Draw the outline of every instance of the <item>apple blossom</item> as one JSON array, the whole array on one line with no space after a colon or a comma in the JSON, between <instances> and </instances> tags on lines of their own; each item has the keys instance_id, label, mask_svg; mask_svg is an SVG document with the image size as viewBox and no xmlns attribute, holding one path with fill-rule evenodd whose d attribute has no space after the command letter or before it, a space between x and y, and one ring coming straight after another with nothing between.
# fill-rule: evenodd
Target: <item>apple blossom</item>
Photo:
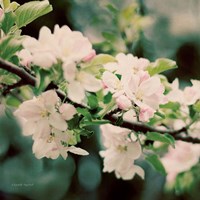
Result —
<instances>
[{"instance_id":1,"label":"apple blossom","mask_svg":"<svg viewBox=\"0 0 200 200\"><path fill-rule=\"evenodd\" d=\"M77 143L75 134L72 130L68 130L68 126L67 121L72 119L75 114L76 114L76 110L74 106L66 103L61 104L61 102L55 91L51 90L43 93L39 96L27 101L23 102L19 107L14 113L17 118L18 118L22 125L22 130L24 135L32 135L34 140L33 149L33 153L35 153L37 158L48 157L53 159L57 158L60 154L66 159L68 151L74 153L82 155L86 155L87 153L85 150L74 147Z\"/></svg>"},{"instance_id":2,"label":"apple blossom","mask_svg":"<svg viewBox=\"0 0 200 200\"><path fill-rule=\"evenodd\" d=\"M91 73L84 71L84 68L81 67L78 69L75 64L67 64L65 63L63 64L64 76L68 83L67 85L68 89L67 94L68 92L68 97L73 101L78 103L82 103L85 97L85 93L86 91L91 92L95 92L99 91L102 87L102 84L100 80L98 79Z\"/></svg>"},{"instance_id":3,"label":"apple blossom","mask_svg":"<svg viewBox=\"0 0 200 200\"><path fill-rule=\"evenodd\" d=\"M144 71L149 64L150 64L149 60L148 60L144 58L140 58L136 57L131 54L128 54L126 55L122 53L118 53L120 54L117 54L115 58L116 58L116 62L108 63L104 65L105 69L106 69L113 72L115 71L117 74L124 75L129 75L137 73L139 71Z\"/></svg>"},{"instance_id":4,"label":"apple blossom","mask_svg":"<svg viewBox=\"0 0 200 200\"><path fill-rule=\"evenodd\" d=\"M162 159L161 157L161 160L165 168L167 173L168 173L167 178L168 183L172 183L174 182L176 177L179 173L184 172L188 170L190 170L190 168L199 162L200 152L200 145L198 144L192 144L181 141L177 141L175 145L175 149L170 146L167 155L166 153Z\"/></svg>"},{"instance_id":5,"label":"apple blossom","mask_svg":"<svg viewBox=\"0 0 200 200\"><path fill-rule=\"evenodd\" d=\"M78 63L82 61L87 61L91 59L95 55L95 51L92 48L92 46L88 39L82 35L82 33L75 31L71 31L68 26L62 26L61 28L57 25L55 25L54 31L55 32L51 33L50 29L45 26L40 29L38 41L34 38L28 36L24 39L23 44L23 48L30 53L32 57L31 62L35 65L37 65L45 69L49 68L54 64L56 64L60 59L64 63ZM30 60L28 54L23 54L22 52L21 57L22 60Z\"/></svg>"},{"instance_id":6,"label":"apple blossom","mask_svg":"<svg viewBox=\"0 0 200 200\"><path fill-rule=\"evenodd\" d=\"M131 134L130 130L122 128L107 124L108 125L101 125L101 129L103 138L103 143L106 148L105 150L100 151L100 155L104 158L104 167L103 171L106 172L112 172L114 171L117 178L121 178L125 180L128 180L133 178L135 174L137 174L143 178L144 178L144 172L142 168L134 164L134 160L138 159L140 156L142 152L140 143L137 141L132 141L129 137L130 133Z\"/></svg>"},{"instance_id":7,"label":"apple blossom","mask_svg":"<svg viewBox=\"0 0 200 200\"><path fill-rule=\"evenodd\" d=\"M40 29L39 36L38 40L29 36L26 37L22 43L25 50L29 51L32 56L31 62L35 65L37 65L41 67L42 68L46 69L50 68L53 64L57 63L57 57L58 57L57 53L58 45L53 35L50 30L46 27L45 26ZM27 54L21 54L21 59L23 60L27 60Z\"/></svg>"},{"instance_id":8,"label":"apple blossom","mask_svg":"<svg viewBox=\"0 0 200 200\"><path fill-rule=\"evenodd\" d=\"M200 91L199 93L200 87L200 81L196 80L191 80L191 81L193 85L191 86L189 86L185 87L182 91L179 87L179 83L178 79L176 79L171 83L170 88L171 86L171 90L167 95L168 99L173 102L177 102L181 103L181 104L186 106L194 104L196 101L200 99Z\"/></svg>"}]
</instances>

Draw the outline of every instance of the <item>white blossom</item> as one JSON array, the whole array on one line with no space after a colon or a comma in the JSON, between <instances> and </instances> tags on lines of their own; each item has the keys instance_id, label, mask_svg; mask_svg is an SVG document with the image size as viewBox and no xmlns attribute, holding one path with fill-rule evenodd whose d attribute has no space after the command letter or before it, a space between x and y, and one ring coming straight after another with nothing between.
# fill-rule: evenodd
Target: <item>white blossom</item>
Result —
<instances>
[{"instance_id":1,"label":"white blossom","mask_svg":"<svg viewBox=\"0 0 200 200\"><path fill-rule=\"evenodd\" d=\"M174 148L170 146L167 153L165 155L161 160L166 170L167 174L167 181L169 184L174 182L176 177L179 173L187 171L191 169L191 167L192 167L199 162L200 152L200 145L198 144L193 144L181 141L177 141L175 144L175 148Z\"/></svg>"},{"instance_id":2,"label":"white blossom","mask_svg":"<svg viewBox=\"0 0 200 200\"><path fill-rule=\"evenodd\" d=\"M109 125L101 125L101 129L103 137L103 143L106 148L105 150L100 151L100 155L104 158L104 166L103 171L106 172L112 172L114 171L117 178L121 178L125 180L129 180L131 179L137 174L143 178L144 178L144 172L142 168L137 165L134 164L134 160L138 159L140 156L142 152L140 143L137 141L132 141L130 137L128 136L132 133L130 133L130 130L118 127L111 125L107 124Z\"/></svg>"},{"instance_id":3,"label":"white blossom","mask_svg":"<svg viewBox=\"0 0 200 200\"><path fill-rule=\"evenodd\" d=\"M176 79L171 83L170 88L171 86L171 90L167 95L168 99L173 102L178 102L183 105L186 106L194 104L196 101L200 99L200 81L196 80L191 80L192 84L192 86L189 86L185 87L182 91L179 87L179 83L178 79Z\"/></svg>"},{"instance_id":4,"label":"white blossom","mask_svg":"<svg viewBox=\"0 0 200 200\"><path fill-rule=\"evenodd\" d=\"M75 107L69 104L65 103L61 104L61 102L55 91L51 90L41 94L41 95L30 100L23 102L15 112L15 116L19 119L22 125L22 130L24 135L32 135L34 141L33 146L33 152L38 159L45 157L55 159L60 155L65 159L67 158L68 152L70 152L81 155L87 155L88 153L84 150L80 148L75 147L77 140L75 134L72 130L68 130L68 125L67 121L72 119L76 112Z\"/></svg>"}]
</instances>

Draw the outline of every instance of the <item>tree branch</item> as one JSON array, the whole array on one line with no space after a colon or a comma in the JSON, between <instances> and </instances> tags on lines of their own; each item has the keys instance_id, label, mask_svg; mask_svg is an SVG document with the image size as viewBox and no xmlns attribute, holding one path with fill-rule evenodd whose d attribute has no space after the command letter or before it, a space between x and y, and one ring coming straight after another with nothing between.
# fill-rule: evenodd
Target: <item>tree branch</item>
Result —
<instances>
[{"instance_id":1,"label":"tree branch","mask_svg":"<svg viewBox=\"0 0 200 200\"><path fill-rule=\"evenodd\" d=\"M11 90L15 88L20 87L24 85L26 85L23 80L22 80L18 81L18 82L11 85L5 85L3 91L2 95L3 94L5 97L10 91Z\"/></svg>"},{"instance_id":2,"label":"tree branch","mask_svg":"<svg viewBox=\"0 0 200 200\"><path fill-rule=\"evenodd\" d=\"M174 136L183 132L186 132L187 130L184 126L183 128L176 130L172 130L170 129L166 130L158 129L153 127L140 122L133 122L123 121L120 125L116 125L117 117L113 116L114 115L106 114L104 118L110 121L111 121L112 124L118 126L125 128L127 128L133 130L137 132L141 132L145 133L150 132L158 132L162 134L167 133Z\"/></svg>"},{"instance_id":3,"label":"tree branch","mask_svg":"<svg viewBox=\"0 0 200 200\"><path fill-rule=\"evenodd\" d=\"M24 83L25 84L32 85L30 86L35 86L36 82L35 78L27 72L24 69L20 68L12 63L9 62L4 60L1 57L0 59L0 68L1 68L10 72L20 77L21 79Z\"/></svg>"},{"instance_id":4,"label":"tree branch","mask_svg":"<svg viewBox=\"0 0 200 200\"><path fill-rule=\"evenodd\" d=\"M177 135L173 137L177 140L179 140L192 143L196 144L200 144L200 139L198 138L194 138L190 136L188 136L184 137L180 135Z\"/></svg>"},{"instance_id":5,"label":"tree branch","mask_svg":"<svg viewBox=\"0 0 200 200\"><path fill-rule=\"evenodd\" d=\"M176 140L180 140L193 143L200 143L200 139L187 136L188 137L184 137L180 136L180 133L187 132L187 128L185 127L182 128L178 130L170 130L172 129L164 130L158 129L142 123L140 122L132 122L124 121L119 125L116 124L117 120L117 117L113 115L113 112L112 112L108 114L103 117L108 120L114 125L132 130L137 132L141 132L145 133L150 132L157 132L162 134L167 133L173 136ZM0 68L4 69L14 74L18 75L21 79L22 80L15 84L10 86L10 89L13 89L15 87L22 85L28 85L35 86L36 84L36 78L31 75L23 69L15 65L0 58ZM63 100L65 100L71 103L76 107L80 107L84 108L84 106L83 105L71 102L71 100L67 98L65 94L60 91L56 90L57 93L59 97ZM57 89L57 88L55 84L51 84L47 89Z\"/></svg>"}]
</instances>

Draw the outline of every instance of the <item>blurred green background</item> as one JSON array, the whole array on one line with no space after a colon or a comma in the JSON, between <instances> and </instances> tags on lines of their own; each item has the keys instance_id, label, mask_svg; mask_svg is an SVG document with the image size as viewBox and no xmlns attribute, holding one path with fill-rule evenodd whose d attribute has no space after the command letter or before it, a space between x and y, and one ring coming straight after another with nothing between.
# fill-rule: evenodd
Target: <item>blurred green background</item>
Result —
<instances>
[{"instance_id":1,"label":"blurred green background","mask_svg":"<svg viewBox=\"0 0 200 200\"><path fill-rule=\"evenodd\" d=\"M93 127L97 133L88 140L83 138L83 147L89 151L90 155L86 157L71 155L66 161L61 158L55 160L43 159L37 160L32 153L32 142L31 138L22 136L19 125L9 116L1 115L0 120L0 200L24 200L28 199L39 200L119 200L132 200L136 199L149 200L157 200L161 199L170 200L176 199L179 200L195 200L199 199L200 185L194 185L187 191L178 194L173 191L168 192L164 189L165 177L156 172L145 162L139 161L141 166L146 170L145 181L136 176L133 180L129 181L118 180L113 174L102 173L102 160L99 156L98 152L102 147L100 143L99 131L97 127ZM97 52L102 53L111 53L114 55L118 52L132 53L138 56L142 56L147 58L153 60L159 57L166 57L176 60L179 67L177 70L171 71L167 74L170 81L179 76L183 85L188 84L188 79L200 79L200 73L200 0L150 0L138 0L140 7L138 13L142 16L147 17L147 22L143 30L132 24L134 27L129 34L129 39L126 34L127 41L123 44L123 37L126 32L120 33L116 21L117 20L107 5L110 4L119 9L127 8L134 9L134 0L73 0L50 0L54 10L47 15L38 19L34 22L23 29L23 34L31 35L38 38L38 33L41 26L45 25L49 27L53 30L54 24L67 25L72 29L82 31L92 41ZM16 1L21 4L28 1ZM119 38L112 35L119 35Z\"/></svg>"}]
</instances>

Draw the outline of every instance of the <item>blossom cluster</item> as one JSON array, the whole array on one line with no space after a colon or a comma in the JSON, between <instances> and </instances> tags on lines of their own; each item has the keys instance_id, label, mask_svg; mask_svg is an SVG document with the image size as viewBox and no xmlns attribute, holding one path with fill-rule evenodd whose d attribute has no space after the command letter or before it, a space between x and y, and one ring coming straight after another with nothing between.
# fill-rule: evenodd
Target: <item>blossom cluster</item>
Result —
<instances>
[{"instance_id":1,"label":"blossom cluster","mask_svg":"<svg viewBox=\"0 0 200 200\"><path fill-rule=\"evenodd\" d=\"M121 53L116 56L116 62L107 63L104 66L106 70L103 74L102 79L104 86L106 90L112 93L118 107L123 110L127 110L132 109L137 106L139 109L139 120L143 122L147 122L154 114L159 107L160 104L164 104L167 102L167 98L164 95L164 87L161 82L159 77L155 76L151 77L146 69L150 63L147 59L135 57L130 54L126 55Z\"/></svg>"},{"instance_id":2,"label":"blossom cluster","mask_svg":"<svg viewBox=\"0 0 200 200\"><path fill-rule=\"evenodd\" d=\"M121 128L109 124L105 125L101 125L101 130L103 138L103 142L104 146L107 149L100 151L100 155L104 158L104 167L103 171L106 172L112 172L114 171L117 178L121 178L125 180L129 180L132 179L137 173L140 177L144 178L144 170L139 166L135 164L134 165L134 161L140 157L142 153L142 149L140 144L138 140L133 139L134 137L135 136L131 137L132 133L134 135L129 129Z\"/></svg>"},{"instance_id":3,"label":"blossom cluster","mask_svg":"<svg viewBox=\"0 0 200 200\"><path fill-rule=\"evenodd\" d=\"M179 110L181 114L176 119L159 119L155 126L155 128L164 124L165 128L169 127L176 130L191 124L188 130L189 135L200 138L198 131L200 126L199 123L191 122L189 115L189 106L193 105L200 100L200 81L192 80L192 86L185 87L185 90L180 90L177 78L172 84L163 83L160 76L156 73L152 75L148 70L151 64L149 60L128 54L120 53L107 62L103 61L97 64L101 66L97 69L98 73L92 68L96 67L91 64L96 55L89 40L79 32L70 30L67 26L60 27L56 25L53 34L47 27L43 27L40 31L38 40L31 37L26 37L23 42L24 49L18 52L21 65L28 67L37 66L45 70L49 70L53 67L61 66L63 78L66 83L66 97L72 101L86 106L88 93L97 93L93 96L98 97L99 94L106 95L110 93L112 97L111 106L107 112L117 107L122 113L123 120L131 121L149 122L157 111L167 114L174 111L162 109L160 106L171 102L180 104ZM23 102L15 112L15 114L20 120L24 135L32 135L34 141L33 150L37 158L47 157L54 159L61 155L66 159L68 151L76 154L85 155L89 154L84 150L74 146L78 143L77 134L73 129L69 129L69 122L77 113L75 107L68 103L62 103L55 91L50 90L30 100ZM105 149L99 152L104 161L104 172L115 172L116 177L126 180L132 179L137 174L144 179L144 170L134 162L141 157L145 138L141 139L139 135L135 138L135 133L131 130L111 125L112 124L105 124L100 126L103 142ZM176 149L169 148L168 153L164 155L161 160L166 169L169 174L167 180L171 180L179 173L185 171L198 162L199 154L199 145L188 144L184 142L175 142ZM100 110L107 106L100 97L99 99ZM189 160L181 156L187 148ZM131 113L126 120L124 113ZM97 116L102 116L96 112L95 121Z\"/></svg>"},{"instance_id":4,"label":"blossom cluster","mask_svg":"<svg viewBox=\"0 0 200 200\"><path fill-rule=\"evenodd\" d=\"M80 148L73 146L77 144L76 133L72 130L68 130L68 121L76 114L76 110L74 106L70 104L61 102L55 91L50 90L43 93L39 96L27 101L23 102L15 112L15 115L19 120L22 126L23 134L27 136L31 135L34 141L33 146L33 152L38 159L45 157L55 159L60 155L66 160L68 151L76 154L83 155L89 154L84 150Z\"/></svg>"},{"instance_id":5,"label":"blossom cluster","mask_svg":"<svg viewBox=\"0 0 200 200\"><path fill-rule=\"evenodd\" d=\"M55 25L54 31L55 32L51 33L50 29L46 27L42 27L40 31L38 40L32 37L28 36L25 38L22 44L24 49L19 52L18 55L20 59L20 63L25 66L35 65L47 70L51 68L52 66L60 63L63 71L64 77L67 82L68 96L71 100L75 102L80 103L84 100L86 91L92 92L96 92L102 88L101 81L96 78L87 70L87 71L78 63L82 62L86 62L93 58L96 54L91 44L87 38L83 36L81 32L75 31L71 31L68 26L62 26L61 28L57 25Z\"/></svg>"}]
</instances>

